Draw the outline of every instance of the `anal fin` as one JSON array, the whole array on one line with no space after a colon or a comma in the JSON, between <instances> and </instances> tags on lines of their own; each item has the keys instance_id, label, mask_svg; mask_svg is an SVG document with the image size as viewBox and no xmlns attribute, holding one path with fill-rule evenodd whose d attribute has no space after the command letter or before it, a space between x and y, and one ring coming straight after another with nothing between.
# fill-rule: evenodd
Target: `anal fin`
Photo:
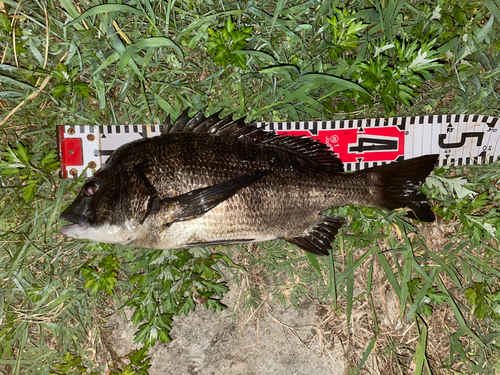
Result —
<instances>
[{"instance_id":1,"label":"anal fin","mask_svg":"<svg viewBox=\"0 0 500 375\"><path fill-rule=\"evenodd\" d=\"M285 238L286 241L294 244L306 251L316 255L328 255L328 251L331 247L331 242L333 242L334 238L338 231L345 222L343 218L329 215L321 215L319 220L313 227L309 229L307 235L293 238Z\"/></svg>"}]
</instances>

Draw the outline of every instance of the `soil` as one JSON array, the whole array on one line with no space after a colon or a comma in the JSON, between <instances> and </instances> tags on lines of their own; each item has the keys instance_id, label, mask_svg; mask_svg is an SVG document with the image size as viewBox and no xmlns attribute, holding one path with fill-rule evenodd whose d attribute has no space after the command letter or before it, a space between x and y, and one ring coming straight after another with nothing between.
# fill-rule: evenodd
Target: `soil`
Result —
<instances>
[{"instance_id":1,"label":"soil","mask_svg":"<svg viewBox=\"0 0 500 375\"><path fill-rule=\"evenodd\" d=\"M186 374L191 375L213 375L291 374L302 375L320 374L339 375L345 373L343 347L339 346L325 347L321 331L317 329L318 323L317 305L304 301L298 309L283 309L279 304L262 306L251 314L238 311L238 287L230 284L230 292L225 295L223 302L229 308L224 311L212 312L200 306L186 316L174 317L171 334L172 342L165 344L156 343L149 353L152 357L150 375ZM117 355L121 357L140 346L133 344L134 333L136 329L132 323L127 323L121 315L117 313L111 319L114 328L109 341ZM126 315L130 317L132 311L126 311Z\"/></svg>"},{"instance_id":2,"label":"soil","mask_svg":"<svg viewBox=\"0 0 500 375\"><path fill-rule=\"evenodd\" d=\"M200 305L186 316L175 316L170 336L173 341L166 344L156 343L149 351L152 366L149 375L167 375L172 374L203 375L300 374L331 375L350 374L363 362L362 373L377 374L399 374L413 371L415 364L413 360L419 336L416 320L399 317L400 303L387 278L384 270L376 263L371 271L373 282L370 299L365 293L371 263L367 260L359 268L354 277L354 296L349 326L346 314L347 309L345 299L339 299L338 309L315 300L302 300L296 310L292 307L285 308L262 295L264 302L252 311L244 311L240 299L254 278L258 282L252 287L259 291L269 290L269 286L275 284L263 270L251 270L246 274L247 280L238 284L232 280L228 281L229 291L221 301L228 307L225 311L211 312ZM424 318L428 331L427 355L435 373L439 373L442 362L450 353L448 332L459 330L458 324L446 305L435 305L432 317ZM125 357L134 349L142 347L133 343L135 326L116 312L110 319L112 331L106 340L106 347L103 353L107 359ZM437 252L446 234L434 223L420 230L430 242L429 247ZM376 335L377 339L371 354L363 361L369 344ZM130 319L133 311L125 310L125 315ZM360 249L353 256L359 257L365 250ZM388 253L387 257L392 261L392 255Z\"/></svg>"}]
</instances>

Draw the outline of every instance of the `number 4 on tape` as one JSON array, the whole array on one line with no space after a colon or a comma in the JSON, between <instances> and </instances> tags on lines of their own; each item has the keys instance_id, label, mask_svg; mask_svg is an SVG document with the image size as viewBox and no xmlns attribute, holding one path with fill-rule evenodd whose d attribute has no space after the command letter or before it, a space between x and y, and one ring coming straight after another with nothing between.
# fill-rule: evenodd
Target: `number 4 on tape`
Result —
<instances>
[{"instance_id":1,"label":"number 4 on tape","mask_svg":"<svg viewBox=\"0 0 500 375\"><path fill-rule=\"evenodd\" d=\"M346 171L354 171L392 162L430 154L440 154L439 165L463 165L491 163L500 155L500 120L495 117L476 115L429 115L422 116L351 120L259 123L254 125L268 131L274 131L281 135L308 136L326 144L343 160ZM58 144L61 163L61 178L75 177L85 172L84 176L89 177L101 166L116 148L133 140L161 135L162 125L124 125L102 126L58 126Z\"/></svg>"}]
</instances>

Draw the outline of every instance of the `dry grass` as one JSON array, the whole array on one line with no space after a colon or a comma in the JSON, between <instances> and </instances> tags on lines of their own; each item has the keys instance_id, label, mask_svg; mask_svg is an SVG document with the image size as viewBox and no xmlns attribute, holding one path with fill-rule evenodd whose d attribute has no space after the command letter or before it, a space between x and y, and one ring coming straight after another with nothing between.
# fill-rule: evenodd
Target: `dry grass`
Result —
<instances>
[{"instance_id":1,"label":"dry grass","mask_svg":"<svg viewBox=\"0 0 500 375\"><path fill-rule=\"evenodd\" d=\"M264 263L253 263L249 256L234 250L234 261L248 270L239 274L240 297L250 292L259 297L261 302L245 311L239 301L236 306L244 325L253 324L258 333L260 321L275 321L297 338L296 345L301 345L307 348L319 347L323 355L330 355L334 352L342 351L347 375L351 369L358 366L366 351L366 344L377 335L376 345L360 373L379 374L412 374L415 365L413 361L421 330L414 319L407 321L406 316L400 317L399 312L400 301L387 279L384 269L375 261L372 273L372 291L370 295L366 294L370 264L368 259L357 268L354 278L354 301L349 327L347 323L347 301L340 297L336 305L312 298L303 298L299 309L304 308L302 304L313 304L315 312L310 324L290 326L273 316L277 303L271 292L276 286L276 280L280 280L280 292L286 299L292 289L299 284L309 287L297 275L291 280L285 270L271 276ZM467 365L459 360L450 367L446 366L450 353L450 334L459 330L457 321L448 304L435 305L431 317L421 316L428 329L428 334L426 354L434 374L448 374L452 371L461 372ZM425 238L429 247L434 253L439 254L454 230L450 223L434 223L417 226L418 232ZM466 305L466 298L456 291L455 284L444 273L441 279L457 300ZM253 257L260 258L265 256L258 245L250 244L246 249ZM466 348L474 343L468 336L462 335L459 339ZM292 267L299 269L311 266L306 262L297 262ZM376 244L383 250L389 250L387 242L380 240ZM396 272L393 256L387 254L386 258ZM368 249L358 249L354 255L355 260ZM393 228L394 237L401 234ZM337 262L345 264L345 261L339 258ZM419 253L420 249L416 247L413 252Z\"/></svg>"}]
</instances>

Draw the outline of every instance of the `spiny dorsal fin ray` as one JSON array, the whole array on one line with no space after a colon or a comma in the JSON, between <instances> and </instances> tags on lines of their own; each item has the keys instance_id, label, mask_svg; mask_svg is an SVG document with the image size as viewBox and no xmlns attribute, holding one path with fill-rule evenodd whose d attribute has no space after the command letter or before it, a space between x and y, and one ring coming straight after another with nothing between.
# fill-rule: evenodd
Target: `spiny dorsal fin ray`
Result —
<instances>
[{"instance_id":1,"label":"spiny dorsal fin ray","mask_svg":"<svg viewBox=\"0 0 500 375\"><path fill-rule=\"evenodd\" d=\"M182 131L187 123L189 122L190 118L188 112L188 110L183 111L181 114L176 120L173 125L172 132L177 132Z\"/></svg>"},{"instance_id":2,"label":"spiny dorsal fin ray","mask_svg":"<svg viewBox=\"0 0 500 375\"><path fill-rule=\"evenodd\" d=\"M193 129L193 132L199 132L201 133L206 132L217 123L220 121L219 116L222 111L218 111L202 121Z\"/></svg>"},{"instance_id":3,"label":"spiny dorsal fin ray","mask_svg":"<svg viewBox=\"0 0 500 375\"><path fill-rule=\"evenodd\" d=\"M324 144L316 140L307 137L299 136L280 136L273 132L267 132L250 124L245 123L244 118L233 120L231 116L227 116L221 119L219 117L220 111L206 118L204 114L204 110L200 111L191 118L188 116L188 112L186 109L173 124L167 122L163 128L162 135L166 134L191 132L192 133L206 133L241 138L249 139L255 142L265 144L307 157L321 165L326 170L339 173L343 172L343 165L340 159Z\"/></svg>"},{"instance_id":4,"label":"spiny dorsal fin ray","mask_svg":"<svg viewBox=\"0 0 500 375\"><path fill-rule=\"evenodd\" d=\"M200 111L191 118L186 124L184 128L185 133L186 132L195 132L194 129L196 128L202 123L206 120L206 118L204 114L204 111Z\"/></svg>"}]
</instances>

